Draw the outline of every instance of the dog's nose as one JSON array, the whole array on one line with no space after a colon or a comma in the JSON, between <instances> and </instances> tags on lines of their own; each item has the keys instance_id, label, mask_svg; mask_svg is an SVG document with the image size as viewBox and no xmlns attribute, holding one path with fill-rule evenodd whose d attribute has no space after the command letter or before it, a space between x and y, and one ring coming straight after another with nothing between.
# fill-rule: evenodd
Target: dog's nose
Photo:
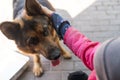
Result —
<instances>
[{"instance_id":1,"label":"dog's nose","mask_svg":"<svg viewBox=\"0 0 120 80\"><path fill-rule=\"evenodd\" d=\"M53 50L50 54L49 57L50 60L55 60L59 58L60 56L61 51L58 49Z\"/></svg>"}]
</instances>

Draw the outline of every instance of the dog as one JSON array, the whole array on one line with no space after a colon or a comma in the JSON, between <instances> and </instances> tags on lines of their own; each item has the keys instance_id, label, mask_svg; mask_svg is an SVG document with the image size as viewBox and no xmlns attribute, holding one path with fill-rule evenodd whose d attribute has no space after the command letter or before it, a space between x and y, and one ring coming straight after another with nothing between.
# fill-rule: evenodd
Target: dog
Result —
<instances>
[{"instance_id":1,"label":"dog","mask_svg":"<svg viewBox=\"0 0 120 80\"><path fill-rule=\"evenodd\" d=\"M71 54L67 51L61 46L59 37L58 36L52 26L53 26L50 18L46 15L45 14L42 9L41 6L42 5L54 11L56 11L55 10L49 1L45 0L13 0L13 21L6 21L1 23L0 26L1 31L8 39L13 40L14 40L20 52L21 53L25 55L33 58L33 64L34 62L33 68L33 72L35 76L41 76L43 72L42 63L41 65L40 56L39 57L40 53L42 55L46 58L52 61L54 61L56 60L62 55L64 58L69 59L71 58Z\"/></svg>"}]
</instances>

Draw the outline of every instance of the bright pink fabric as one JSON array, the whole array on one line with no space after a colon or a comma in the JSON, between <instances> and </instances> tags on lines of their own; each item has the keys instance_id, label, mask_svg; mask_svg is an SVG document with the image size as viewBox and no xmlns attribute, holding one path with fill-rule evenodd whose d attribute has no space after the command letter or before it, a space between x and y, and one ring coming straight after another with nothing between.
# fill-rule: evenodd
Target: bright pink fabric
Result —
<instances>
[{"instance_id":1,"label":"bright pink fabric","mask_svg":"<svg viewBox=\"0 0 120 80\"><path fill-rule=\"evenodd\" d=\"M100 44L99 42L93 42L86 37L78 31L73 27L69 27L71 28L68 28L64 36L64 42L73 52L76 56L80 58L87 67L92 71L94 70L93 60L94 56L94 54L96 50ZM90 80L93 78L89 79L91 78L88 79ZM96 74L91 74L94 75ZM92 79L95 80L97 79Z\"/></svg>"},{"instance_id":2,"label":"bright pink fabric","mask_svg":"<svg viewBox=\"0 0 120 80\"><path fill-rule=\"evenodd\" d=\"M97 80L96 77L96 73L94 69L89 76L88 80Z\"/></svg>"}]
</instances>

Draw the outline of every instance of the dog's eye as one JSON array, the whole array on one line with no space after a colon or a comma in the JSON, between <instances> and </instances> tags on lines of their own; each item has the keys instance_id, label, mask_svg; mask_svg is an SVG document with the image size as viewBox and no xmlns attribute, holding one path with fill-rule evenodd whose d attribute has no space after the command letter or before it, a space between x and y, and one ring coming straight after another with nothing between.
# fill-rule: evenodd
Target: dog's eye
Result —
<instances>
[{"instance_id":1,"label":"dog's eye","mask_svg":"<svg viewBox=\"0 0 120 80\"><path fill-rule=\"evenodd\" d=\"M44 28L43 34L44 36L48 36L49 33L47 25L44 25L44 26L43 30Z\"/></svg>"},{"instance_id":2,"label":"dog's eye","mask_svg":"<svg viewBox=\"0 0 120 80\"><path fill-rule=\"evenodd\" d=\"M39 43L39 39L36 37L31 37L28 41L28 43L30 46L37 45Z\"/></svg>"},{"instance_id":3,"label":"dog's eye","mask_svg":"<svg viewBox=\"0 0 120 80\"><path fill-rule=\"evenodd\" d=\"M45 28L49 27L45 24L42 26Z\"/></svg>"}]
</instances>

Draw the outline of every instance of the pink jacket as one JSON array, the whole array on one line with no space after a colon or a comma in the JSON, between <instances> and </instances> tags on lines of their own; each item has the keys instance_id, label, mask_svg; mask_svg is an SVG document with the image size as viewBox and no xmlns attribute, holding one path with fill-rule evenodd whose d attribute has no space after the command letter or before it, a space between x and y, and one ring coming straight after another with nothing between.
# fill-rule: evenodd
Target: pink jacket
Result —
<instances>
[{"instance_id":1,"label":"pink jacket","mask_svg":"<svg viewBox=\"0 0 120 80\"><path fill-rule=\"evenodd\" d=\"M64 36L64 42L73 52L76 56L80 58L87 67L92 71L88 79L89 80L96 80L95 74L96 76L93 63L94 54L96 50L100 44L99 42L93 42L86 37L74 28L73 27L69 27Z\"/></svg>"}]
</instances>

